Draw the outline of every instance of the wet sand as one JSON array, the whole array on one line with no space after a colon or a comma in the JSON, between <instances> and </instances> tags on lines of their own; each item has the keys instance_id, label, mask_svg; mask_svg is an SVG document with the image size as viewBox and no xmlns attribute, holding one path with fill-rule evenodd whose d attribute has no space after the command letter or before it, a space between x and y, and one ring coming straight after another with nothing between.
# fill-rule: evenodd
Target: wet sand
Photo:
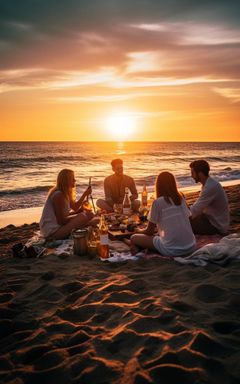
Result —
<instances>
[{"instance_id":1,"label":"wet sand","mask_svg":"<svg viewBox=\"0 0 240 384\"><path fill-rule=\"evenodd\" d=\"M13 244L20 241L25 242L38 228L37 224L18 227L10 226L0 230L1 257L0 261L1 279L0 302L0 383L52 383L122 383L161 383L165 384L212 383L240 383L239 351L240 341L240 284L239 263L233 262L225 267L210 264L206 267L183 266L169 259L158 259L131 261L120 264L103 263L97 259L91 259L87 257L50 255L39 259L13 259L10 251ZM226 187L229 199L231 214L231 232L240 232L240 186ZM196 199L197 193L193 193L186 196L190 203Z\"/></svg>"}]
</instances>

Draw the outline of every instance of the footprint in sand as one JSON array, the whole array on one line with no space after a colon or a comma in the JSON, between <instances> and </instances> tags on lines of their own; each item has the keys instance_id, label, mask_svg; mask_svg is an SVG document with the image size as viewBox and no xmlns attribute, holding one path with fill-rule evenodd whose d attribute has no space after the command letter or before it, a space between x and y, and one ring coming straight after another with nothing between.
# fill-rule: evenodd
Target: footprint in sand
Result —
<instances>
[{"instance_id":1,"label":"footprint in sand","mask_svg":"<svg viewBox=\"0 0 240 384\"><path fill-rule=\"evenodd\" d=\"M0 294L0 303L5 303L11 301L12 297L13 299L13 294L9 293L2 293L4 294Z\"/></svg>"},{"instance_id":2,"label":"footprint in sand","mask_svg":"<svg viewBox=\"0 0 240 384\"><path fill-rule=\"evenodd\" d=\"M181 383L188 384L197 383L197 380L199 380L199 375L201 371L200 369L196 368L192 369L184 367L180 365L172 364L162 364L150 370L150 375L153 379L154 384L155 383L168 384L172 384ZM161 377L161 382L160 380Z\"/></svg>"},{"instance_id":3,"label":"footprint in sand","mask_svg":"<svg viewBox=\"0 0 240 384\"><path fill-rule=\"evenodd\" d=\"M14 368L13 364L11 364L13 363L9 361L8 358L2 357L0 357L0 362L1 370L4 371L12 371Z\"/></svg>"},{"instance_id":4,"label":"footprint in sand","mask_svg":"<svg viewBox=\"0 0 240 384\"><path fill-rule=\"evenodd\" d=\"M81 330L77 332L72 336L70 337L67 343L67 346L72 346L81 344L87 341L90 337L87 333Z\"/></svg>"},{"instance_id":5,"label":"footprint in sand","mask_svg":"<svg viewBox=\"0 0 240 384\"><path fill-rule=\"evenodd\" d=\"M117 377L119 376L120 364L114 363L112 361L111 365L107 366L107 361L101 360L96 358L94 362L90 357L89 360L87 368L83 370L78 378L78 383L85 384L104 383L108 383L117 382Z\"/></svg>"},{"instance_id":6,"label":"footprint in sand","mask_svg":"<svg viewBox=\"0 0 240 384\"><path fill-rule=\"evenodd\" d=\"M66 357L64 352L56 350L55 351L51 351L47 352L43 355L37 360L36 360L34 364L35 368L36 369L40 371L42 370L46 370L60 365L64 362L65 358Z\"/></svg>"},{"instance_id":7,"label":"footprint in sand","mask_svg":"<svg viewBox=\"0 0 240 384\"><path fill-rule=\"evenodd\" d=\"M146 291L146 282L142 279L137 279L128 283L124 286L125 290L128 290L133 292L136 293L143 291L147 292Z\"/></svg>"},{"instance_id":8,"label":"footprint in sand","mask_svg":"<svg viewBox=\"0 0 240 384\"><path fill-rule=\"evenodd\" d=\"M214 285L206 284L201 284L203 285L199 285L195 290L195 295L197 299L203 302L208 303L213 303L223 301L226 299L226 292L225 290Z\"/></svg>"},{"instance_id":9,"label":"footprint in sand","mask_svg":"<svg viewBox=\"0 0 240 384\"><path fill-rule=\"evenodd\" d=\"M219 343L221 342L216 341L211 337L205 333L201 332L199 332L196 336L194 340L191 345L191 350L193 350L201 353L207 356L219 357L223 357L227 355L228 352L229 354L230 348L225 347L223 344Z\"/></svg>"},{"instance_id":10,"label":"footprint in sand","mask_svg":"<svg viewBox=\"0 0 240 384\"><path fill-rule=\"evenodd\" d=\"M96 314L98 307L97 305L83 305L82 307L78 308L79 307L72 308L71 306L62 310L58 310L57 313L60 318L66 320L73 322L84 322L89 320L92 316Z\"/></svg>"},{"instance_id":11,"label":"footprint in sand","mask_svg":"<svg viewBox=\"0 0 240 384\"><path fill-rule=\"evenodd\" d=\"M20 309L19 311L8 308L0 308L0 319L14 319L21 311Z\"/></svg>"},{"instance_id":12,"label":"footprint in sand","mask_svg":"<svg viewBox=\"0 0 240 384\"><path fill-rule=\"evenodd\" d=\"M171 304L171 307L177 311L184 312L184 313L191 312L192 312L196 309L191 305L189 305L189 304L182 301L177 301L177 300Z\"/></svg>"},{"instance_id":13,"label":"footprint in sand","mask_svg":"<svg viewBox=\"0 0 240 384\"><path fill-rule=\"evenodd\" d=\"M52 280L55 276L54 272L50 271L47 272L42 275L41 274L41 279L47 281Z\"/></svg>"},{"instance_id":14,"label":"footprint in sand","mask_svg":"<svg viewBox=\"0 0 240 384\"><path fill-rule=\"evenodd\" d=\"M30 364L39 359L46 353L51 351L51 346L49 345L44 344L40 345L34 346L23 350L18 353L18 360L23 364Z\"/></svg>"},{"instance_id":15,"label":"footprint in sand","mask_svg":"<svg viewBox=\"0 0 240 384\"><path fill-rule=\"evenodd\" d=\"M125 290L118 292L114 292L109 295L106 300L104 300L105 303L109 302L118 303L129 303L127 304L133 303L138 301L138 299L137 295L130 291L126 291Z\"/></svg>"},{"instance_id":16,"label":"footprint in sand","mask_svg":"<svg viewBox=\"0 0 240 384\"><path fill-rule=\"evenodd\" d=\"M14 332L14 328L13 323L11 320L7 319L2 319L4 320L0 320L0 335L1 339L10 335Z\"/></svg>"},{"instance_id":17,"label":"footprint in sand","mask_svg":"<svg viewBox=\"0 0 240 384\"><path fill-rule=\"evenodd\" d=\"M137 334L131 330L124 330L112 338L111 343L108 344L107 349L111 354L116 354L114 353L121 354L126 354L126 350L128 352L133 349L136 349L144 338L140 335Z\"/></svg>"},{"instance_id":18,"label":"footprint in sand","mask_svg":"<svg viewBox=\"0 0 240 384\"><path fill-rule=\"evenodd\" d=\"M213 329L218 333L223 334L231 334L232 332L240 330L240 326L239 323L227 321L221 321L217 322L214 322L212 325Z\"/></svg>"},{"instance_id":19,"label":"footprint in sand","mask_svg":"<svg viewBox=\"0 0 240 384\"><path fill-rule=\"evenodd\" d=\"M134 330L135 332L140 333L152 333L156 331L160 331L162 327L161 320L159 321L159 318L155 317L150 317L152 316L146 317L138 319L135 321L134 321L130 324L130 328Z\"/></svg>"},{"instance_id":20,"label":"footprint in sand","mask_svg":"<svg viewBox=\"0 0 240 384\"><path fill-rule=\"evenodd\" d=\"M79 291L84 287L84 284L83 284L79 282L73 282L71 283L67 283L63 285L62 284L61 290L65 293L69 294L74 292Z\"/></svg>"}]
</instances>

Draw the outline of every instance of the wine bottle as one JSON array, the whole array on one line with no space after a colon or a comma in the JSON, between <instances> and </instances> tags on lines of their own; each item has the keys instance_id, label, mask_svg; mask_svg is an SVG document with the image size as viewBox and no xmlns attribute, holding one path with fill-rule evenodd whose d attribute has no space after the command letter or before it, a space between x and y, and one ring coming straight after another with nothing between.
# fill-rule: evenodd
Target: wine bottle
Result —
<instances>
[{"instance_id":1,"label":"wine bottle","mask_svg":"<svg viewBox=\"0 0 240 384\"><path fill-rule=\"evenodd\" d=\"M100 240L99 249L99 254L100 258L104 258L105 259L109 257L109 247L108 230L108 226L105 219L104 215L101 215L101 217L99 227Z\"/></svg>"},{"instance_id":2,"label":"wine bottle","mask_svg":"<svg viewBox=\"0 0 240 384\"><path fill-rule=\"evenodd\" d=\"M128 187L126 187L125 190L125 194L123 202L123 214L126 215L130 215L131 213L131 203L128 193L129 193L128 191Z\"/></svg>"},{"instance_id":3,"label":"wine bottle","mask_svg":"<svg viewBox=\"0 0 240 384\"><path fill-rule=\"evenodd\" d=\"M147 190L146 188L146 184L143 185L142 198L142 206L145 207L147 206L148 200L147 202L148 196Z\"/></svg>"}]
</instances>

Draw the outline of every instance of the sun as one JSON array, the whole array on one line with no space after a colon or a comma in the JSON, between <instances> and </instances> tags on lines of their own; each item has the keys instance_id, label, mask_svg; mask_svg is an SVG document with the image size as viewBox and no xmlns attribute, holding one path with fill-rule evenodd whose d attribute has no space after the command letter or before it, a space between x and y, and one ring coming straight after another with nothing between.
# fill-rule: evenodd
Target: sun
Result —
<instances>
[{"instance_id":1,"label":"sun","mask_svg":"<svg viewBox=\"0 0 240 384\"><path fill-rule=\"evenodd\" d=\"M125 140L130 138L135 133L136 127L136 119L134 115L125 113L117 113L109 116L106 120L106 128L108 133L113 139L120 140Z\"/></svg>"}]
</instances>

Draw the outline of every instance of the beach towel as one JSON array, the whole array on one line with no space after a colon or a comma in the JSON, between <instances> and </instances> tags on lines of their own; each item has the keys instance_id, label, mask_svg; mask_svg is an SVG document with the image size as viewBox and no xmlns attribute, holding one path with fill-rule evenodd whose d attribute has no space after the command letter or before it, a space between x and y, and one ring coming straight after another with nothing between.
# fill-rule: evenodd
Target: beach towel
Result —
<instances>
[{"instance_id":1,"label":"beach towel","mask_svg":"<svg viewBox=\"0 0 240 384\"><path fill-rule=\"evenodd\" d=\"M121 241L109 241L110 251L110 257L107 259L100 259L101 261L116 262L125 262L128 260L136 261L142 258L147 259L151 259L155 258L162 259L174 260L181 264L190 264L198 266L204 266L211 262L220 265L225 265L231 260L240 260L240 234L232 234L222 238L218 235L206 236L196 236L197 242L197 250L189 256L181 257L165 256L147 250L143 250L134 255L131 254L129 246ZM39 232L36 232L34 236L26 243L26 246L36 246L40 249L42 249L41 256L52 254L59 256L64 255L64 256L73 255L73 240L71 239L51 241L47 242L41 237Z\"/></svg>"},{"instance_id":2,"label":"beach towel","mask_svg":"<svg viewBox=\"0 0 240 384\"><path fill-rule=\"evenodd\" d=\"M240 261L240 234L232 234L222 238L218 243L211 243L204 246L199 249L190 255L186 257L175 257L174 260L182 264L191 264L197 266L205 266L209 263L217 264L222 266L226 265L229 261L233 260Z\"/></svg>"}]
</instances>

